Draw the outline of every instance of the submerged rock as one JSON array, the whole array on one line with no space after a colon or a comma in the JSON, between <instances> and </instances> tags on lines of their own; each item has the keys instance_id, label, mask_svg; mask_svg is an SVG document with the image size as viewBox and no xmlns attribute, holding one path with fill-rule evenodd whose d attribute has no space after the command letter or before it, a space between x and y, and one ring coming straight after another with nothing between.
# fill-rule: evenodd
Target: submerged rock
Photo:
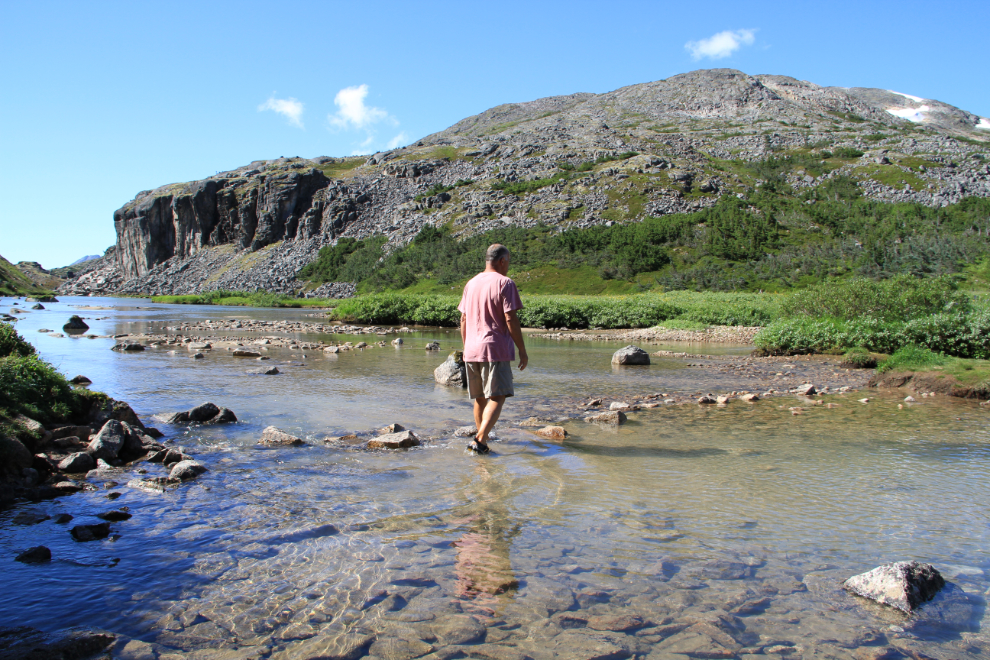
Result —
<instances>
[{"instance_id":1,"label":"submerged rock","mask_svg":"<svg viewBox=\"0 0 990 660\"><path fill-rule=\"evenodd\" d=\"M849 578L842 583L844 588L858 595L909 613L914 611L924 603L932 599L945 585L945 580L931 564L909 561L886 564L867 572Z\"/></svg>"},{"instance_id":2,"label":"submerged rock","mask_svg":"<svg viewBox=\"0 0 990 660\"><path fill-rule=\"evenodd\" d=\"M39 546L33 547L17 555L15 560L24 563L42 563L50 561L52 556L50 549L43 545Z\"/></svg>"},{"instance_id":3,"label":"submerged rock","mask_svg":"<svg viewBox=\"0 0 990 660\"><path fill-rule=\"evenodd\" d=\"M629 345L614 352L611 363L617 365L647 365L651 364L649 355L645 350L633 345Z\"/></svg>"},{"instance_id":4,"label":"submerged rock","mask_svg":"<svg viewBox=\"0 0 990 660\"><path fill-rule=\"evenodd\" d=\"M620 411L609 411L583 418L585 419L583 421L601 424L617 426L626 422L627 418L624 412Z\"/></svg>"},{"instance_id":5,"label":"submerged rock","mask_svg":"<svg viewBox=\"0 0 990 660\"><path fill-rule=\"evenodd\" d=\"M553 440L563 440L567 435L566 430L560 426L553 425L549 426L546 426L536 430L535 433L542 437Z\"/></svg>"}]
</instances>

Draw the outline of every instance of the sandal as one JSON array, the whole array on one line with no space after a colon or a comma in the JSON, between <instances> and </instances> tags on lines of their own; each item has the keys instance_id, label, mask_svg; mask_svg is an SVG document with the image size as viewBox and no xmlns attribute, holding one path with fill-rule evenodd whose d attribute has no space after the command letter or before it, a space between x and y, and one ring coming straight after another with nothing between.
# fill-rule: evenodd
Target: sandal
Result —
<instances>
[{"instance_id":1,"label":"sandal","mask_svg":"<svg viewBox=\"0 0 990 660\"><path fill-rule=\"evenodd\" d=\"M487 444L476 441L478 440L474 440L467 445L467 449L481 455L487 454L491 451Z\"/></svg>"}]
</instances>

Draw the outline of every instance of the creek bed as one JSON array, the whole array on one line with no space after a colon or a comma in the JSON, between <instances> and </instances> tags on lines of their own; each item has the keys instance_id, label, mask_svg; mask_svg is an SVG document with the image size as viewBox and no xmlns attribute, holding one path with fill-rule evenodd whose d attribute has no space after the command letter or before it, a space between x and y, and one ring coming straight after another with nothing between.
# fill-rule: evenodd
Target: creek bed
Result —
<instances>
[{"instance_id":1,"label":"creek bed","mask_svg":"<svg viewBox=\"0 0 990 660\"><path fill-rule=\"evenodd\" d=\"M72 626L106 628L161 657L382 657L652 657L871 657L896 651L948 659L987 657L990 643L982 626L987 591L990 442L986 407L940 397L897 408L903 395L851 393L793 416L795 400L775 399L726 406L668 406L631 413L629 423L614 430L569 419L564 442L548 442L508 422L498 429L494 457L469 456L450 430L471 420L464 393L434 385L431 373L460 338L444 331L406 334L403 349L377 348L329 357L280 349L269 354L285 373L268 377L244 373L259 363L215 350L200 360L158 349L132 355L110 352L111 340L49 337L34 330L59 327L79 303L113 308L81 314L109 318L89 323L98 334L138 332L159 320L185 318L305 318L306 311L152 305L134 300L68 299L22 317L17 329L64 373L89 375L95 387L130 403L142 418L211 400L235 410L242 421L230 427L159 427L211 470L194 481L156 494L125 486L132 472L108 477L121 485L0 511L0 552L6 573L0 615L5 622L50 630ZM730 382L669 359L640 370L612 369L607 360L616 344L532 342L531 361L505 411L531 409L553 417L559 397L716 388ZM839 581L885 562L910 559L934 563L952 585L926 615L908 618L846 595ZM396 421L429 438L420 449L389 453L323 445L322 436L380 427ZM95 513L125 506L132 514L107 541L76 543L63 525L39 518L70 512L77 523L96 522ZM259 449L255 441L269 423L302 435L311 443L301 448ZM18 550L42 543L55 557L47 566L12 562ZM439 355L421 348L434 338L442 343ZM710 351L744 353L745 347L712 347Z\"/></svg>"}]
</instances>

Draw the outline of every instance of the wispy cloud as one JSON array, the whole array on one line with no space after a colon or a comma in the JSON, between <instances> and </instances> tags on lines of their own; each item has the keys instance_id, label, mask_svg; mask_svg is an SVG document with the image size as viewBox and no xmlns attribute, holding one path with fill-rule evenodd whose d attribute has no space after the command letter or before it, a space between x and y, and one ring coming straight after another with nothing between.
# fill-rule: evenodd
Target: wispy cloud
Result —
<instances>
[{"instance_id":1,"label":"wispy cloud","mask_svg":"<svg viewBox=\"0 0 990 660\"><path fill-rule=\"evenodd\" d=\"M407 134L403 131L401 131L387 143L387 149L394 149L408 142L408 138Z\"/></svg>"},{"instance_id":2,"label":"wispy cloud","mask_svg":"<svg viewBox=\"0 0 990 660\"><path fill-rule=\"evenodd\" d=\"M331 125L341 129L350 128L364 129L378 122L387 121L396 124L397 122L383 109L365 105L365 99L368 93L368 85L363 84L358 86L348 87L340 90L335 97L334 102L338 109L337 113L327 116Z\"/></svg>"},{"instance_id":3,"label":"wispy cloud","mask_svg":"<svg viewBox=\"0 0 990 660\"><path fill-rule=\"evenodd\" d=\"M270 110L282 115L287 119L290 124L299 128L304 128L302 121L302 116L304 109L304 104L294 98L282 99L276 99L273 94L267 101L258 106L258 111L266 111Z\"/></svg>"},{"instance_id":4,"label":"wispy cloud","mask_svg":"<svg viewBox=\"0 0 990 660\"><path fill-rule=\"evenodd\" d=\"M698 60L703 58L716 59L722 59L728 57L744 45L752 45L755 40L755 29L741 29L736 31L727 30L697 41L690 41L685 44L685 48L690 52L693 59Z\"/></svg>"}]
</instances>

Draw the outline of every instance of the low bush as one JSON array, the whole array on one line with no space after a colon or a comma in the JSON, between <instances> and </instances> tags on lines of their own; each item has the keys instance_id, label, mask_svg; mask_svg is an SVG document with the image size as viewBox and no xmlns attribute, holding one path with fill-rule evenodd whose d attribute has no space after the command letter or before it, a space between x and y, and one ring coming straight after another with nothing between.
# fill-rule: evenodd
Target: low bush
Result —
<instances>
[{"instance_id":1,"label":"low bush","mask_svg":"<svg viewBox=\"0 0 990 660\"><path fill-rule=\"evenodd\" d=\"M11 324L4 323L0 323L0 358L6 357L11 355L23 357L29 356L35 353L33 346L24 340L16 331Z\"/></svg>"},{"instance_id":2,"label":"low bush","mask_svg":"<svg viewBox=\"0 0 990 660\"><path fill-rule=\"evenodd\" d=\"M899 349L880 364L878 369L881 373L894 370L917 371L928 370L945 364L950 360L944 355L933 351L927 348L910 344Z\"/></svg>"},{"instance_id":3,"label":"low bush","mask_svg":"<svg viewBox=\"0 0 990 660\"><path fill-rule=\"evenodd\" d=\"M954 309L963 312L970 307L969 299L957 290L949 277L917 278L906 275L900 275L890 279L878 281L862 278L843 280L829 280L803 290L796 291L787 298L783 311L789 315L828 316L847 320L868 317L889 321L902 321Z\"/></svg>"},{"instance_id":4,"label":"low bush","mask_svg":"<svg viewBox=\"0 0 990 660\"><path fill-rule=\"evenodd\" d=\"M840 365L847 368L875 368L877 365L877 357L866 349L862 347L856 347L846 352Z\"/></svg>"}]
</instances>

